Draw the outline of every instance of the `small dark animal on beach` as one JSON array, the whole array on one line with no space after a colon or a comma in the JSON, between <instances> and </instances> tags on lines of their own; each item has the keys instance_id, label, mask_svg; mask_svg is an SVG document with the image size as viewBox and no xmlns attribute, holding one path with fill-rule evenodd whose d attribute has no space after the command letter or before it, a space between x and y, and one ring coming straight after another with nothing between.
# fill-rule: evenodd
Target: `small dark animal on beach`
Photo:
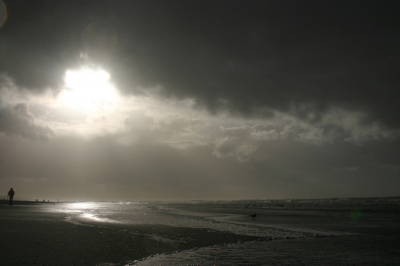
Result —
<instances>
[{"instance_id":1,"label":"small dark animal on beach","mask_svg":"<svg viewBox=\"0 0 400 266\"><path fill-rule=\"evenodd\" d=\"M248 215L254 219L256 218L257 214L258 213L254 213L256 214Z\"/></svg>"}]
</instances>

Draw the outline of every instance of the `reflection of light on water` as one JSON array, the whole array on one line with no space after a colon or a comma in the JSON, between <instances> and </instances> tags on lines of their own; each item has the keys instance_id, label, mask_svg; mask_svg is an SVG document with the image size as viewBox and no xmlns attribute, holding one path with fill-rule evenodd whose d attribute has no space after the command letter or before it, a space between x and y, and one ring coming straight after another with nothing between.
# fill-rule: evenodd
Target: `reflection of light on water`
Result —
<instances>
[{"instance_id":1,"label":"reflection of light on water","mask_svg":"<svg viewBox=\"0 0 400 266\"><path fill-rule=\"evenodd\" d=\"M89 209L97 208L94 203L91 203L82 202L78 203L71 203L69 207L69 208L76 209L80 210Z\"/></svg>"},{"instance_id":2,"label":"reflection of light on water","mask_svg":"<svg viewBox=\"0 0 400 266\"><path fill-rule=\"evenodd\" d=\"M106 218L101 218L89 213L84 213L78 217L78 220L82 219L85 220L89 220L98 222L115 223L121 223L118 221Z\"/></svg>"},{"instance_id":3,"label":"reflection of light on water","mask_svg":"<svg viewBox=\"0 0 400 266\"><path fill-rule=\"evenodd\" d=\"M84 213L82 216L82 217L87 218L88 218L92 219L93 217L93 219L98 218L93 215L88 213Z\"/></svg>"},{"instance_id":4,"label":"reflection of light on water","mask_svg":"<svg viewBox=\"0 0 400 266\"><path fill-rule=\"evenodd\" d=\"M100 208L95 203L91 203L82 202L78 203L71 203L66 205L64 210L65 210L66 213L82 213L89 210L94 210Z\"/></svg>"},{"instance_id":5,"label":"reflection of light on water","mask_svg":"<svg viewBox=\"0 0 400 266\"><path fill-rule=\"evenodd\" d=\"M115 208L116 204L111 203L97 202L75 202L73 203L62 203L58 205L47 206L46 211L50 212L54 212L67 214L66 221L78 224L80 224L85 221L99 222L112 223L120 223L119 221L107 218L101 218L101 216L106 216L117 211Z\"/></svg>"},{"instance_id":6,"label":"reflection of light on water","mask_svg":"<svg viewBox=\"0 0 400 266\"><path fill-rule=\"evenodd\" d=\"M54 212L72 214L80 214L84 213L93 212L97 210L102 208L103 207L99 204L92 202L79 202L75 203L65 203L58 205L56 206L58 207L49 206L48 212Z\"/></svg>"}]
</instances>

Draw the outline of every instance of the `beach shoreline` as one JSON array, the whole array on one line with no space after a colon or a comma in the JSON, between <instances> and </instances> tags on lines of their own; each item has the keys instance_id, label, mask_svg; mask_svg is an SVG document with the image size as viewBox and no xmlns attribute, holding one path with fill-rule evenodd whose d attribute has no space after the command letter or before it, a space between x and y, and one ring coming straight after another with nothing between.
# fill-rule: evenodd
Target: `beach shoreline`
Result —
<instances>
[{"instance_id":1,"label":"beach shoreline","mask_svg":"<svg viewBox=\"0 0 400 266\"><path fill-rule=\"evenodd\" d=\"M87 221L83 224L75 224L66 221L67 214L61 213L50 213L38 212L31 210L34 205L44 203L26 202L15 202L15 206L0 205L0 230L2 238L0 245L3 254L0 259L0 265L110 265L125 265L135 260L140 260L147 257L158 254L203 247L256 240L257 237L237 235L227 232L223 232L206 229L183 227L176 227L161 225L108 224L106 224Z\"/></svg>"}]
</instances>

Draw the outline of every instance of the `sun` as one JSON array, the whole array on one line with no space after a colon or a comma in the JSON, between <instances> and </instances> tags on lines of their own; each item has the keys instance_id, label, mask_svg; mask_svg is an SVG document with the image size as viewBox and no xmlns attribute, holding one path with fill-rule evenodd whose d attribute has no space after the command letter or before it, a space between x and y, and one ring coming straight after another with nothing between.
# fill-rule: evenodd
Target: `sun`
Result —
<instances>
[{"instance_id":1,"label":"sun","mask_svg":"<svg viewBox=\"0 0 400 266\"><path fill-rule=\"evenodd\" d=\"M97 69L84 68L76 70L67 70L65 76L65 89L61 92L59 100L65 105L69 107L76 108L89 109L104 108L105 105L110 105L118 99L118 94L113 85L109 82L110 74L102 69Z\"/></svg>"}]
</instances>

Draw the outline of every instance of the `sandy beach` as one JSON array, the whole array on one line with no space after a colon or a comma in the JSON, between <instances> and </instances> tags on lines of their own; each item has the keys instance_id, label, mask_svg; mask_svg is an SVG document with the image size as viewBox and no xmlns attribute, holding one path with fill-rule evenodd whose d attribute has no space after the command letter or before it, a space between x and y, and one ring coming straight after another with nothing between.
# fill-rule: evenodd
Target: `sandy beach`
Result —
<instances>
[{"instance_id":1,"label":"sandy beach","mask_svg":"<svg viewBox=\"0 0 400 266\"><path fill-rule=\"evenodd\" d=\"M76 225L65 221L66 214L35 212L30 211L34 205L54 204L58 203L14 202L14 206L8 206L3 200L0 204L0 233L1 237L0 246L1 253L0 264L7 265L127 265L127 261L138 260L156 254L196 248L258 239L258 237L236 235L231 233L214 231L205 229L185 228L157 225L107 224L107 228L101 223L87 221L86 225ZM157 240L153 235L167 239L172 241ZM181 239L186 239L191 241L178 241Z\"/></svg>"},{"instance_id":2,"label":"sandy beach","mask_svg":"<svg viewBox=\"0 0 400 266\"><path fill-rule=\"evenodd\" d=\"M238 265L242 266L267 265L327 265L331 266L348 265L397 265L400 260L400 230L398 225L400 221L400 209L397 203L380 203L381 199L373 199L374 203L350 199L350 203L330 202L315 200L306 204L277 202L263 205L254 203L249 207L243 207L243 203L233 202L188 202L184 203L158 202L97 202L87 203L15 202L13 206L8 206L6 201L0 202L0 248L1 252L0 265L100 265L107 266L134 265L140 266L155 265ZM251 213L258 213L256 218L250 217Z\"/></svg>"}]
</instances>

